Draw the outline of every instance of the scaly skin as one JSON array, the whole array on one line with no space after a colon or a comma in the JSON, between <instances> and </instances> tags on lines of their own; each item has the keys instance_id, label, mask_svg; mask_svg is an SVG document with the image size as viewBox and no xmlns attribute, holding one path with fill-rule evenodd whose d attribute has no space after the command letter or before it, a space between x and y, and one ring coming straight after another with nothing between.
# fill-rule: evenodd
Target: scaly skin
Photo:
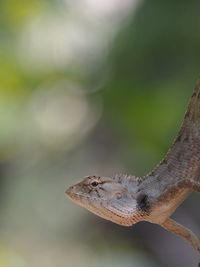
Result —
<instances>
[{"instance_id":1,"label":"scaly skin","mask_svg":"<svg viewBox=\"0 0 200 267\"><path fill-rule=\"evenodd\" d=\"M92 176L85 177L81 182L73 186L69 187L66 191L67 196L75 202L99 216L118 224L126 226L130 226L140 221L146 221L158 224L164 228L187 239L196 250L200 253L200 240L188 229L169 218L176 209L192 191L200 192L200 98L200 77L193 93L186 112L181 128L175 141L163 160L159 164L152 172L141 178L137 178L133 176L121 175L117 175L111 178L106 177Z\"/></svg>"}]
</instances>

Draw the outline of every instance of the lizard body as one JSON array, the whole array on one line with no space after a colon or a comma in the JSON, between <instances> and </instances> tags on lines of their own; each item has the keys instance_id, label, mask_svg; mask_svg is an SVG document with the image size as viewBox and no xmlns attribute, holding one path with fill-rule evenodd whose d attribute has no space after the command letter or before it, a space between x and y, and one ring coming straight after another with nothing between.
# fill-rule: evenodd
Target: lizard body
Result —
<instances>
[{"instance_id":1,"label":"lizard body","mask_svg":"<svg viewBox=\"0 0 200 267\"><path fill-rule=\"evenodd\" d=\"M200 253L200 240L188 229L172 220L170 216L192 191L200 192L200 98L200 77L191 98L180 130L172 146L167 153L165 157L154 170L145 176L140 178L126 175L116 175L113 177L87 176L80 182L75 185L68 188L66 193L70 199L99 216L124 226L130 226L140 221L146 221L158 224L164 228L187 239L196 250Z\"/></svg>"}]
</instances>

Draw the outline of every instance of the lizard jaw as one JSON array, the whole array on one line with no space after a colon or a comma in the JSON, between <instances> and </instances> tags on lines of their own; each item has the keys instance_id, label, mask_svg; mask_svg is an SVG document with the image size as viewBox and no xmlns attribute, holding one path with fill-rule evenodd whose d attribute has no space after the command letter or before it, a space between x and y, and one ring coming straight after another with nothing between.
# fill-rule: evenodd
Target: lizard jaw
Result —
<instances>
[{"instance_id":1,"label":"lizard jaw","mask_svg":"<svg viewBox=\"0 0 200 267\"><path fill-rule=\"evenodd\" d=\"M108 202L105 200L100 200L96 198L92 198L86 195L87 194L81 194L74 191L76 191L76 187L74 186L70 186L65 192L68 198L69 198L75 203L83 207L96 215L100 216L100 217L113 222L120 225L127 226L131 226L136 223L145 219L144 218L138 211L133 212L127 211L127 213L124 212L124 209L123 211L118 207L114 206L114 207L108 205Z\"/></svg>"}]
</instances>

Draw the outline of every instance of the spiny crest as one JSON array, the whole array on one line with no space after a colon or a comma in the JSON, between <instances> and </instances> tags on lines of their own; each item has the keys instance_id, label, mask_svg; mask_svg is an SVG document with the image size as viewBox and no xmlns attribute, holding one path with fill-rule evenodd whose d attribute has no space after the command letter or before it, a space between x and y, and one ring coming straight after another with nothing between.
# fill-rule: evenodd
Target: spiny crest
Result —
<instances>
[{"instance_id":1,"label":"spiny crest","mask_svg":"<svg viewBox=\"0 0 200 267\"><path fill-rule=\"evenodd\" d=\"M141 180L141 178L131 175L125 174L115 174L113 177L113 179L121 183L124 182L129 181L131 180L139 183Z\"/></svg>"}]
</instances>

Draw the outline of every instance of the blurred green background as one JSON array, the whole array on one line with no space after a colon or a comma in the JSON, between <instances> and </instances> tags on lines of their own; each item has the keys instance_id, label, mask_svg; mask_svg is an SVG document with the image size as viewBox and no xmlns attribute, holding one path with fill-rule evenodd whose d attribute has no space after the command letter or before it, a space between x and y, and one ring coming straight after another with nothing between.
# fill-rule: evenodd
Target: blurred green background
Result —
<instances>
[{"instance_id":1,"label":"blurred green background","mask_svg":"<svg viewBox=\"0 0 200 267\"><path fill-rule=\"evenodd\" d=\"M1 185L0 204L1 213L0 222L0 267L96 267L183 266L197 266L199 257L188 243L153 224L141 223L129 228L119 226L98 217L75 205L66 198L64 193L66 188L87 175L93 174L108 176L117 173L144 175L159 162L176 135L197 77L200 73L200 1L116 0L31 0L27 1L1 0L0 5L0 180ZM197 211L198 196L194 194L177 210L174 217L200 235L200 215Z\"/></svg>"}]
</instances>

